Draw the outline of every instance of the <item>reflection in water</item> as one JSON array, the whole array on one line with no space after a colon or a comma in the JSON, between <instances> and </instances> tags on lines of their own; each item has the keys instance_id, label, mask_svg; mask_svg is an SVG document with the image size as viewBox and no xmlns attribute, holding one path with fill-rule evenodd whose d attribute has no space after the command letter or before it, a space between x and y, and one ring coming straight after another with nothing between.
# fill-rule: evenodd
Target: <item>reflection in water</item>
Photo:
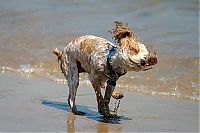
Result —
<instances>
[{"instance_id":1,"label":"reflection in water","mask_svg":"<svg viewBox=\"0 0 200 133\"><path fill-rule=\"evenodd\" d=\"M76 118L76 116L72 113L68 113L67 120L67 132L70 133L74 133L75 131L74 122Z\"/></svg>"},{"instance_id":2,"label":"reflection in water","mask_svg":"<svg viewBox=\"0 0 200 133\"><path fill-rule=\"evenodd\" d=\"M120 122L121 121L126 120L130 120L132 119L122 116L118 116L116 115L111 118L104 117L100 117L99 121L98 119L99 122L97 124L97 132L100 133L108 133L112 131L113 133L113 131L116 132L122 132L122 126Z\"/></svg>"},{"instance_id":3,"label":"reflection in water","mask_svg":"<svg viewBox=\"0 0 200 133\"><path fill-rule=\"evenodd\" d=\"M98 122L97 125L97 133L109 133L109 127L107 123Z\"/></svg>"},{"instance_id":4,"label":"reflection in water","mask_svg":"<svg viewBox=\"0 0 200 133\"><path fill-rule=\"evenodd\" d=\"M110 130L114 131L116 130L112 128L112 126L117 125L117 132L122 130L122 127L120 122L126 120L132 120L129 118L124 116L120 116L114 115L112 118L104 117L103 116L98 114L97 112L92 110L94 108L92 107L77 105L77 106L80 110L85 112L87 114L79 118L79 116L77 115L73 115L75 114L71 113L71 110L68 104L64 102L60 102L49 100L47 100L43 99L42 101L41 99L41 104L46 105L44 106L52 107L58 109L63 110L67 112L67 131L71 133L79 131L82 131L83 129L88 131L88 129L94 130L93 128L95 128L97 132L110 132ZM81 125L81 127L74 127L77 121L77 125ZM82 120L84 119L84 123L81 122L83 122ZM91 122L92 120L92 124ZM74 129L76 128L76 130ZM115 127L116 129L116 126ZM92 129L91 128L92 126Z\"/></svg>"},{"instance_id":5,"label":"reflection in water","mask_svg":"<svg viewBox=\"0 0 200 133\"><path fill-rule=\"evenodd\" d=\"M75 127L76 122L80 122L83 120L78 118L80 117L78 117L72 113L71 112L67 114L67 132L70 133L79 132L85 130L92 129L96 131L98 132L96 133L109 133L111 131L121 132L122 131L122 127L119 122L120 121L124 119L125 120L131 120L129 119L125 119L125 117L120 117L116 116L115 118L107 118L100 116L96 117L96 116L91 117L87 117L87 115L84 117L89 118L93 120L96 120L91 123L90 123L89 119L85 124L85 122L84 121L85 126L80 127ZM117 130L116 127L116 123L117 125ZM95 124L95 125L92 124L96 123ZM79 125L78 123L77 125ZM76 128L76 130L74 129ZM116 129L113 129L114 128Z\"/></svg>"}]
</instances>

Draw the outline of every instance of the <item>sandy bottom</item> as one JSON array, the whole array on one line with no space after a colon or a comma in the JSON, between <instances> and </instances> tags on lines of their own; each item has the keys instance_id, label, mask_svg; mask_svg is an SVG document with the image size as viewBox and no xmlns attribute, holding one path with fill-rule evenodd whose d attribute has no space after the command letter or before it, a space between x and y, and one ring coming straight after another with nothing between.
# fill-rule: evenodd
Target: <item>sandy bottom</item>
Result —
<instances>
[{"instance_id":1,"label":"sandy bottom","mask_svg":"<svg viewBox=\"0 0 200 133\"><path fill-rule=\"evenodd\" d=\"M71 113L69 107L66 102L67 101L68 91L67 85L54 83L46 80L34 78L27 79L17 75L9 73L0 73L0 131L47 131L90 132L115 132L148 131L157 132L155 131L175 132L179 131L188 132L186 131L195 132L199 132L199 104L200 103L186 100L173 99L168 97L151 96L129 92L125 92L125 96L121 101L118 113L119 117L111 120L107 120L103 118L97 112L97 108L95 96L92 88L86 86L79 87L77 98L77 106L80 111L87 113L85 116L76 116ZM116 100L111 100L111 108L113 108Z\"/></svg>"}]
</instances>

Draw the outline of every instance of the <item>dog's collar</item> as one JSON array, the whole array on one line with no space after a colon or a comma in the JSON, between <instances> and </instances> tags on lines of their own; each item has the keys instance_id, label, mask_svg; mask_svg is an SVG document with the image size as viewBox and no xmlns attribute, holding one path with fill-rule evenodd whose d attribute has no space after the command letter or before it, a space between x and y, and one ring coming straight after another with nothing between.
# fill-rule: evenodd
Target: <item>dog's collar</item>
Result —
<instances>
[{"instance_id":1,"label":"dog's collar","mask_svg":"<svg viewBox=\"0 0 200 133\"><path fill-rule=\"evenodd\" d=\"M109 44L108 47L109 52L108 55L107 60L108 72L107 76L109 77L109 81L108 79L107 84L109 84L113 86L116 86L116 82L119 77L126 74L126 72L122 73L117 73L117 72L113 70L112 63L111 65L113 55L116 54L116 53L118 49L116 46Z\"/></svg>"}]
</instances>

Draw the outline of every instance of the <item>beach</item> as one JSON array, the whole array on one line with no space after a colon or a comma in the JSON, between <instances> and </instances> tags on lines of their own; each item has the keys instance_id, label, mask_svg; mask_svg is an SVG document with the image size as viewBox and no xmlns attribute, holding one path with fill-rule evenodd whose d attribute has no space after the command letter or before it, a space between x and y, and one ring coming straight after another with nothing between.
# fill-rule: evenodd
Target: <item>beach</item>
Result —
<instances>
[{"instance_id":1,"label":"beach","mask_svg":"<svg viewBox=\"0 0 200 133\"><path fill-rule=\"evenodd\" d=\"M111 0L104 1L94 0L77 0L73 1L57 0L1 0L0 3L0 107L0 132L6 132L10 131L17 132L48 132L52 131L75 132L148 132L199 132L199 115L200 87L199 68L200 64L199 45L199 0L136 0L132 1L126 0L121 1ZM51 52L56 48L63 50L66 45L76 38L85 35L95 35L106 39L116 45L118 45L109 31L113 28L115 21L121 21L133 30L136 37L142 43L151 51L156 51L158 59L158 63L149 70L136 72L130 71L118 79L116 89L124 94L125 97L120 101L117 117L113 119L105 119L97 113L97 106L95 94L88 79L88 74L80 74L80 80L76 102L79 110L85 112L86 116L77 116L72 114L67 103L68 89L67 82L61 71L56 56ZM119 101L111 99L110 109L113 110Z\"/></svg>"},{"instance_id":2,"label":"beach","mask_svg":"<svg viewBox=\"0 0 200 133\"><path fill-rule=\"evenodd\" d=\"M70 109L67 103L68 89L67 85L54 83L43 79L31 78L28 79L18 75L10 73L0 73L0 103L1 107L0 114L0 131L28 132L49 132L54 131L67 132L140 132L193 132L199 132L199 103L191 101L175 99L163 96L150 96L142 94L129 92L124 93L125 97L121 101L118 112L119 118L106 121L97 113L97 106L94 92L91 87L79 87L77 95L77 104L78 110L85 112L86 116L81 116L73 115L70 111ZM111 100L111 108L115 101L116 100Z\"/></svg>"}]
</instances>

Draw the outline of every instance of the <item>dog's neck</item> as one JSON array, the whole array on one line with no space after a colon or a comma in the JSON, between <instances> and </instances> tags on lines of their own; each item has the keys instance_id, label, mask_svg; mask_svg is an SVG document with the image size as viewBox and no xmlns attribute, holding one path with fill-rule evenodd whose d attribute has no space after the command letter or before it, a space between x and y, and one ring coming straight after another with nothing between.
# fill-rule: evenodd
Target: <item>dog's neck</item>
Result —
<instances>
[{"instance_id":1,"label":"dog's neck","mask_svg":"<svg viewBox=\"0 0 200 133\"><path fill-rule=\"evenodd\" d=\"M119 58L122 60L124 60L124 69L125 67L127 71L138 71L138 70L133 68L132 66L131 68L130 61L130 56L134 54L135 55L139 53L140 52L140 48L139 43L137 39L138 38L128 37L124 37L126 38L121 38L117 41L118 43L119 49L120 47L122 57Z\"/></svg>"},{"instance_id":2,"label":"dog's neck","mask_svg":"<svg viewBox=\"0 0 200 133\"><path fill-rule=\"evenodd\" d=\"M111 63L112 67L113 70L117 73L123 74L124 73L127 71L129 65L128 64L128 54L126 49L125 48L117 47L115 54L112 56L112 59L110 63Z\"/></svg>"}]
</instances>

